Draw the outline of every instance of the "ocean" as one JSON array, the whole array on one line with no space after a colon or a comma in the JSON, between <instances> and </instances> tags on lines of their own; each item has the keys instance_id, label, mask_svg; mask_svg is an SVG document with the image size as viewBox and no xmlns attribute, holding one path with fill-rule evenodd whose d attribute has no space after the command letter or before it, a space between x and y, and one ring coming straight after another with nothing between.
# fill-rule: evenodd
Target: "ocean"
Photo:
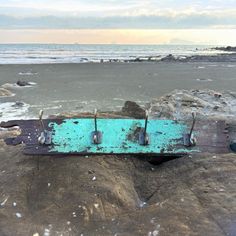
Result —
<instances>
[{"instance_id":1,"label":"ocean","mask_svg":"<svg viewBox=\"0 0 236 236\"><path fill-rule=\"evenodd\" d=\"M134 60L136 58L146 58L152 57L157 60L170 54L178 57L196 55L210 55L222 52L212 49L216 45L91 45L69 44L0 44L0 64L39 64L62 63L79 63L107 61L113 60L124 61Z\"/></svg>"}]
</instances>

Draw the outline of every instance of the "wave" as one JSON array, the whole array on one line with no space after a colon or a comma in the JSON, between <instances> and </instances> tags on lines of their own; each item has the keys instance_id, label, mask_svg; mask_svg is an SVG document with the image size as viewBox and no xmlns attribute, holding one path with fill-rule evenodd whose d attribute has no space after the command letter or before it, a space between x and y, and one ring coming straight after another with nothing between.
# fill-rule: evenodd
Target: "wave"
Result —
<instances>
[{"instance_id":1,"label":"wave","mask_svg":"<svg viewBox=\"0 0 236 236\"><path fill-rule=\"evenodd\" d=\"M0 103L0 122L4 121L13 120L18 118L23 119L29 119L30 117L26 115L30 106L31 105L21 102L6 102L4 103Z\"/></svg>"},{"instance_id":2,"label":"wave","mask_svg":"<svg viewBox=\"0 0 236 236\"><path fill-rule=\"evenodd\" d=\"M0 45L0 64L34 64L57 63L75 63L98 62L120 61L122 62L131 61L129 60L138 58L145 60L151 59L155 61L167 56L167 55L171 54L176 57L183 58L187 56L200 55L213 55L223 53L220 51L211 49L214 45L211 46L207 45L140 45L47 45L49 44L42 45L34 44L36 45L27 44L22 45Z\"/></svg>"}]
</instances>

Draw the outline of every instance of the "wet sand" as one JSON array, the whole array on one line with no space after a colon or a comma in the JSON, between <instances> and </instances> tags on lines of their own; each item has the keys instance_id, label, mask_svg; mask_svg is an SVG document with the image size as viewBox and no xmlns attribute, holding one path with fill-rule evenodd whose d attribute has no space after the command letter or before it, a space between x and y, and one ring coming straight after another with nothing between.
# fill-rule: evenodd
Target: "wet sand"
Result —
<instances>
[{"instance_id":1,"label":"wet sand","mask_svg":"<svg viewBox=\"0 0 236 236\"><path fill-rule=\"evenodd\" d=\"M162 62L158 63L107 63L69 64L28 65L0 65L0 85L8 83L15 83L20 80L36 82L37 85L27 88L12 88L8 85L7 89L16 94L15 97L7 98L1 98L0 102L13 101L19 101L30 105L29 114L35 116L42 107L46 114L54 114L66 111L76 111L74 112L92 111L96 108L109 111L119 110L126 100L134 101L141 105L145 104L153 98L159 97L176 89L212 89L217 91L224 90L236 91L236 62L227 63L219 62L205 62L183 63L176 62L172 63L168 62Z\"/></svg>"}]
</instances>

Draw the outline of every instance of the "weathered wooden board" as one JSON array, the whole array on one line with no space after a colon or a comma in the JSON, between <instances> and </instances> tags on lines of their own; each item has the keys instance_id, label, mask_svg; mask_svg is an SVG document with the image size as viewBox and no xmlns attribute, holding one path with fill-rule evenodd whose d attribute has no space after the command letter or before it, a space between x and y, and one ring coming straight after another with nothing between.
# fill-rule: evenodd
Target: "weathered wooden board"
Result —
<instances>
[{"instance_id":1,"label":"weathered wooden board","mask_svg":"<svg viewBox=\"0 0 236 236\"><path fill-rule=\"evenodd\" d=\"M204 152L225 153L229 152L229 143L226 125L224 121L197 121L193 133L197 140L196 146L190 147L184 146L183 137L184 133L189 133L191 122L179 122L171 120L148 120L147 132L151 143L147 145L140 145L138 139L138 135L140 131L144 126L145 121L136 119L115 119L101 118L97 120L98 129L102 134L102 140L101 144L94 144L91 139L91 134L94 130L94 120L91 118L73 118L69 119L56 119L52 120L48 119L42 121L46 130L52 131L52 145L39 145L38 138L43 130L38 120L19 120L0 123L0 127L8 127L19 126L22 134L15 138L6 139L6 144L16 145L21 143L25 143L24 150L24 154L40 154L44 155L67 154L78 154L82 155L95 154L141 154L170 155L180 155L188 153Z\"/></svg>"}]
</instances>

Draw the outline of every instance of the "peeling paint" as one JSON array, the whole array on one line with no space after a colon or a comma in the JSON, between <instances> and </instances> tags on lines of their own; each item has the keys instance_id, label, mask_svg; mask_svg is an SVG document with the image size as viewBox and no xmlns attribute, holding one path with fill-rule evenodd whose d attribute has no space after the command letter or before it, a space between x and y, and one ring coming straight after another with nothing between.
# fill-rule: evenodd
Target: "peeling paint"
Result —
<instances>
[{"instance_id":1,"label":"peeling paint","mask_svg":"<svg viewBox=\"0 0 236 236\"><path fill-rule=\"evenodd\" d=\"M189 131L187 125L171 120L148 120L147 132L150 138L150 144L145 146L138 144L137 131L144 127L144 120L128 119L97 119L98 130L102 133L102 143L97 145L92 143L91 134L94 130L94 120L90 118L91 119L65 119L59 125L55 122L49 123L49 127L53 130L52 139L53 145L49 152L70 153L116 153L163 153L167 154L180 153L187 153L194 150L184 147L183 144L183 134Z\"/></svg>"}]
</instances>

